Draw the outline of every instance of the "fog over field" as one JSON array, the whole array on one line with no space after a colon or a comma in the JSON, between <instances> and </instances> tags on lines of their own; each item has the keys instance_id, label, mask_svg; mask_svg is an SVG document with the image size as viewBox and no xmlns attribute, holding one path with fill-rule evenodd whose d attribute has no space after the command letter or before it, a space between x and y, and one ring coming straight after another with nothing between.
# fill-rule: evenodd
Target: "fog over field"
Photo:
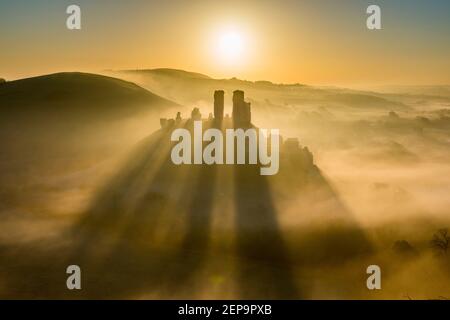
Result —
<instances>
[{"instance_id":1,"label":"fog over field","mask_svg":"<svg viewBox=\"0 0 450 320\"><path fill-rule=\"evenodd\" d=\"M3 142L0 156L0 298L196 298L415 299L450 298L450 252L432 239L447 239L443 230L450 226L450 86L395 86L355 88L325 87L233 79L215 79L203 74L171 69L105 71L101 74L63 73L0 83L0 135ZM251 103L252 123L256 128L279 128L284 140L294 137L299 139L301 150L295 153L281 149L279 175L260 177L251 166L175 166L170 161L170 131L160 127L160 118L174 118L179 110L183 120L177 125L189 128L191 109L198 107L207 126L209 113L213 112L214 90L225 90L225 112L231 116L233 90L244 90L246 101ZM78 264L83 268L83 290L69 294L65 287L65 265ZM368 291L366 285L366 267L373 264L381 266L383 290Z\"/></svg>"}]
</instances>

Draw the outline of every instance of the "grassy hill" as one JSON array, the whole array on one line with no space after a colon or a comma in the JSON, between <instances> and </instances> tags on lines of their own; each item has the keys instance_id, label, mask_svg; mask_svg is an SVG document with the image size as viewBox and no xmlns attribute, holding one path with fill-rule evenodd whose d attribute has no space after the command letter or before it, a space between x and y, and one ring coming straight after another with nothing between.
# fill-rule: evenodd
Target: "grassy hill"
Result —
<instances>
[{"instance_id":1,"label":"grassy hill","mask_svg":"<svg viewBox=\"0 0 450 320\"><path fill-rule=\"evenodd\" d=\"M210 101L212 92L222 88L231 99L232 92L237 89L243 90L250 99L255 110L286 111L286 105L292 110L300 110L305 106L328 106L336 108L349 108L359 110L407 110L408 106L399 101L375 92L369 92L329 87L317 87L297 83L293 84L279 84L268 81L248 81L235 78L227 79L215 79L201 74L179 70L169 69L152 69L148 70L127 70L112 72L112 75L135 82L149 90L181 104L197 104L203 101Z\"/></svg>"},{"instance_id":2,"label":"grassy hill","mask_svg":"<svg viewBox=\"0 0 450 320\"><path fill-rule=\"evenodd\" d=\"M160 110L177 105L176 103L169 101L150 92L133 83L118 79L95 74L79 73L57 73L7 82L0 86L0 111L1 115L25 116L29 114L47 116L57 115L70 117L76 115L97 118L104 118L129 116L152 110Z\"/></svg>"},{"instance_id":3,"label":"grassy hill","mask_svg":"<svg viewBox=\"0 0 450 320\"><path fill-rule=\"evenodd\" d=\"M69 164L75 168L93 163L125 149L159 126L159 115L178 105L146 90L133 83L110 77L100 75L83 73L57 73L42 76L7 82L0 85L0 140L9 142L3 145L0 155L0 179L2 174L22 171L26 167L42 171L45 166L51 172L55 173L59 170L67 170Z\"/></svg>"},{"instance_id":4,"label":"grassy hill","mask_svg":"<svg viewBox=\"0 0 450 320\"><path fill-rule=\"evenodd\" d=\"M122 72L141 74L153 75L158 76L185 79L213 79L208 76L200 73L186 71L184 70L165 68L158 68L154 69L130 70L125 70Z\"/></svg>"}]
</instances>

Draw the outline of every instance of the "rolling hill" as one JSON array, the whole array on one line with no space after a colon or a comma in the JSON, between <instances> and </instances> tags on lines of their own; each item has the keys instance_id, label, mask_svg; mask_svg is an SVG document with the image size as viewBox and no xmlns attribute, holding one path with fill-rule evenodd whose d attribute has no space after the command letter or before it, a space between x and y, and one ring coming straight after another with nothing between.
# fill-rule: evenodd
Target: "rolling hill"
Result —
<instances>
[{"instance_id":1,"label":"rolling hill","mask_svg":"<svg viewBox=\"0 0 450 320\"><path fill-rule=\"evenodd\" d=\"M7 82L0 86L0 112L2 116L11 115L15 117L20 115L25 116L31 114L35 115L50 116L54 115L71 117L77 115L98 118L122 117L153 110L160 110L178 105L176 103L169 101L146 90L133 83L110 77L100 75L74 72L75 73L59 73Z\"/></svg>"},{"instance_id":2,"label":"rolling hill","mask_svg":"<svg viewBox=\"0 0 450 320\"><path fill-rule=\"evenodd\" d=\"M172 78L187 79L212 79L212 78L206 75L199 73L182 70L177 69L165 68L158 68L154 69L132 70L125 70L122 72L133 73L141 74L143 73L149 75L168 77Z\"/></svg>"},{"instance_id":3,"label":"rolling hill","mask_svg":"<svg viewBox=\"0 0 450 320\"><path fill-rule=\"evenodd\" d=\"M400 101L379 93L329 87L320 87L301 84L279 84L268 81L251 81L234 78L228 79L215 79L202 74L174 69L151 69L147 70L124 70L107 73L115 76L132 81L151 91L184 105L201 103L203 101L209 101L210 95L214 90L221 89L225 90L226 94L230 96L235 89L244 90L247 96L251 98L252 105L257 109L266 109L269 104L271 111L285 111L285 106L290 106L292 110L301 109L305 106L321 106L325 105L337 108L348 108L362 111L367 110L406 110L410 108Z\"/></svg>"},{"instance_id":4,"label":"rolling hill","mask_svg":"<svg viewBox=\"0 0 450 320\"><path fill-rule=\"evenodd\" d=\"M146 90L133 83L110 77L100 75L83 73L58 73L7 82L0 84L0 139L5 142L0 153L0 178L5 179L5 174L24 172L23 167L29 167L36 171L47 170L56 174L56 168L67 170L69 166L76 168L107 158L133 144L159 125L159 115L178 105Z\"/></svg>"}]
</instances>

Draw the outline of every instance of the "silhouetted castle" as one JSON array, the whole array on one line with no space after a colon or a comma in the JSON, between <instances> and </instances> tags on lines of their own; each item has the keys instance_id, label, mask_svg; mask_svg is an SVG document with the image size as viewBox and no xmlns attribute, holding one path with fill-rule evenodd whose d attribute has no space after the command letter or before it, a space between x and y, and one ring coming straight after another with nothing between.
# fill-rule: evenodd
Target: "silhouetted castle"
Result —
<instances>
[{"instance_id":1,"label":"silhouetted castle","mask_svg":"<svg viewBox=\"0 0 450 320\"><path fill-rule=\"evenodd\" d=\"M233 95L232 122L228 114L224 115L224 96L225 94L223 90L216 90L214 93L214 113L209 113L208 119L203 119L199 109L196 107L192 109L190 121L216 121L216 125L223 125L223 127L247 128L252 127L251 120L251 107L250 103L245 101L244 92L240 90L233 91ZM284 142L282 137L280 135L280 145L285 153L290 154L309 164L313 165L313 156L307 147L301 147L298 138L287 138ZM182 119L180 112L177 112L176 119L171 119L161 118L160 120L161 128L170 128L181 123Z\"/></svg>"},{"instance_id":2,"label":"silhouetted castle","mask_svg":"<svg viewBox=\"0 0 450 320\"><path fill-rule=\"evenodd\" d=\"M244 97L244 92L240 90L236 90L233 94L233 107L232 116L235 126L243 126L247 127L251 125L251 114L250 103L245 102ZM224 90L216 90L214 93L214 118L220 120L224 118Z\"/></svg>"},{"instance_id":3,"label":"silhouetted castle","mask_svg":"<svg viewBox=\"0 0 450 320\"><path fill-rule=\"evenodd\" d=\"M216 90L214 94L214 118L217 119L221 120L223 119L224 111L224 91L222 90Z\"/></svg>"},{"instance_id":4,"label":"silhouetted castle","mask_svg":"<svg viewBox=\"0 0 450 320\"><path fill-rule=\"evenodd\" d=\"M244 101L244 92L240 90L237 90L233 92L233 106L232 117L235 125L242 126L249 126L251 123L251 110L250 103Z\"/></svg>"},{"instance_id":5,"label":"silhouetted castle","mask_svg":"<svg viewBox=\"0 0 450 320\"><path fill-rule=\"evenodd\" d=\"M240 90L233 91L233 101L232 117L233 123L235 127L242 127L246 128L251 126L251 104L245 101L244 96L244 92ZM221 121L224 119L224 96L225 94L223 90L216 90L214 93L214 114L210 113L208 119L209 120L213 120L213 119ZM194 108L191 113L191 120L197 121L202 120L202 116L200 112L199 108ZM161 118L160 120L161 128L164 128L168 126L172 123L171 119ZM176 123L178 123L182 120L180 112L177 112ZM229 120L229 116L225 114L225 120Z\"/></svg>"}]
</instances>

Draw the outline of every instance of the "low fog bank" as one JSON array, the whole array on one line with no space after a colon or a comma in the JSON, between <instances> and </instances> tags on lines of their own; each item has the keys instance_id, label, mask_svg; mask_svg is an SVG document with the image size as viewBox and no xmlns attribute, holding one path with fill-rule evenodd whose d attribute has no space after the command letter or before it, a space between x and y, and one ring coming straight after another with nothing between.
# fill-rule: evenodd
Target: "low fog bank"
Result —
<instances>
[{"instance_id":1,"label":"low fog bank","mask_svg":"<svg viewBox=\"0 0 450 320\"><path fill-rule=\"evenodd\" d=\"M380 299L433 299L450 297L450 254L431 243L438 230L450 227L450 163L450 100L418 92L396 93L356 92L344 89L321 89L299 85L287 86L265 83L247 83L236 79L213 81L200 75L190 75L173 85L173 75L162 74L167 78L139 76L139 81L158 95L184 105L129 117L86 124L52 121L53 125L31 119L19 129L12 125L2 128L2 137L8 142L0 156L0 246L2 259L0 289L0 297L72 297L59 288L61 268L81 250L83 262L94 272L87 276L86 286L96 287L97 291L81 293L76 297L147 298L205 298L268 297ZM160 126L159 118L173 118L179 110L185 120L193 107L199 107L205 119L212 110L212 92L226 86L227 113L231 113L231 91L243 88L252 106L252 123L261 128L279 128L284 138L295 137L312 152L315 166L290 168L284 177L269 180L263 194L244 194L240 203L235 189L249 182L246 178L221 170L214 178L225 188L218 193L208 182L213 173L200 174L199 184L190 184L189 175L197 175L197 171L168 175L160 167L167 150L154 147L156 158L147 158L148 144ZM366 266L377 263L382 269L382 291L369 291L365 286ZM102 212L104 218L84 221L83 217L92 212ZM141 212L163 212L161 220L154 221L151 215L137 215ZM168 198L158 191L167 187L174 192ZM183 199L194 199L193 204L178 208ZM108 292L101 288L112 284L117 291ZM272 279L273 285L263 286L261 279ZM271 232L261 233L269 222ZM241 182L233 185L230 177ZM240 221L241 233L235 230Z\"/></svg>"},{"instance_id":2,"label":"low fog bank","mask_svg":"<svg viewBox=\"0 0 450 320\"><path fill-rule=\"evenodd\" d=\"M449 257L447 251L436 253L432 240L440 230L450 228L450 163L450 106L448 99L422 96L415 97L410 94L404 99L400 96L395 97L411 108L403 111L383 110L358 110L354 108L335 108L325 105L294 105L289 116L273 118L287 136L298 136L302 144L309 146L315 157L315 161L358 223L375 247L375 253L362 263L379 264L389 275L381 292L367 295L374 298L425 299L450 298ZM299 219L295 212L300 203L294 203L292 209L284 212L287 227ZM347 269L357 272L351 262ZM328 274L320 269L319 274Z\"/></svg>"}]
</instances>

